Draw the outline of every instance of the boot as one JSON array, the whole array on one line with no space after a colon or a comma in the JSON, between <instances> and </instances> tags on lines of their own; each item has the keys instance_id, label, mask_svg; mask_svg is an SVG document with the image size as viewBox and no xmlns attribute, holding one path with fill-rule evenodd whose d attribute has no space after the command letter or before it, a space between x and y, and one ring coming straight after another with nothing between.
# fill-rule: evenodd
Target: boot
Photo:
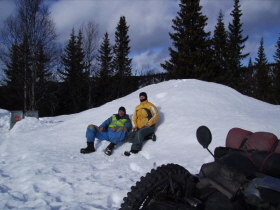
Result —
<instances>
[{"instance_id":1,"label":"boot","mask_svg":"<svg viewBox=\"0 0 280 210\"><path fill-rule=\"evenodd\" d=\"M149 140L156 141L156 137L155 133L153 133L151 134L147 136L146 136L144 140Z\"/></svg>"},{"instance_id":2,"label":"boot","mask_svg":"<svg viewBox=\"0 0 280 210\"><path fill-rule=\"evenodd\" d=\"M156 137L155 133L153 133L149 136L152 141L156 141Z\"/></svg>"},{"instance_id":3,"label":"boot","mask_svg":"<svg viewBox=\"0 0 280 210\"><path fill-rule=\"evenodd\" d=\"M87 142L87 147L86 148L82 148L80 149L80 153L85 154L95 152L95 150L93 142Z\"/></svg>"},{"instance_id":4,"label":"boot","mask_svg":"<svg viewBox=\"0 0 280 210\"><path fill-rule=\"evenodd\" d=\"M115 145L115 144L111 142L104 151L105 154L109 156L112 154L112 151Z\"/></svg>"},{"instance_id":5,"label":"boot","mask_svg":"<svg viewBox=\"0 0 280 210\"><path fill-rule=\"evenodd\" d=\"M132 150L128 151L125 151L124 154L125 156L129 156L132 154L130 153L136 154L140 151L138 150Z\"/></svg>"}]
</instances>

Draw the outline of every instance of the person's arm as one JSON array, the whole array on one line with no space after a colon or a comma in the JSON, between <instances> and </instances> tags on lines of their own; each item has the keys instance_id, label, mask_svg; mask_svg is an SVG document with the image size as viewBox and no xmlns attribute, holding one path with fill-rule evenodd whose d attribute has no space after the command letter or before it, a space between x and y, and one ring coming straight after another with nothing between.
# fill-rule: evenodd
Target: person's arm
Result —
<instances>
[{"instance_id":1,"label":"person's arm","mask_svg":"<svg viewBox=\"0 0 280 210\"><path fill-rule=\"evenodd\" d=\"M136 116L137 110L137 106L134 111L134 113L132 119L132 128L133 130L138 129L137 120L137 114Z\"/></svg>"},{"instance_id":2,"label":"person's arm","mask_svg":"<svg viewBox=\"0 0 280 210\"><path fill-rule=\"evenodd\" d=\"M147 124L149 125L147 126L151 126L154 125L157 121L158 123L159 117L159 113L157 107L155 105L151 104L150 109L151 115L152 113L152 118L149 120Z\"/></svg>"},{"instance_id":3,"label":"person's arm","mask_svg":"<svg viewBox=\"0 0 280 210\"><path fill-rule=\"evenodd\" d=\"M132 128L132 124L130 119L129 118L128 116L128 120L125 124L125 128L127 129L127 132L130 132Z\"/></svg>"},{"instance_id":4,"label":"person's arm","mask_svg":"<svg viewBox=\"0 0 280 210\"><path fill-rule=\"evenodd\" d=\"M109 126L112 121L112 117L109 118L102 123L99 127L101 131L103 131Z\"/></svg>"}]
</instances>

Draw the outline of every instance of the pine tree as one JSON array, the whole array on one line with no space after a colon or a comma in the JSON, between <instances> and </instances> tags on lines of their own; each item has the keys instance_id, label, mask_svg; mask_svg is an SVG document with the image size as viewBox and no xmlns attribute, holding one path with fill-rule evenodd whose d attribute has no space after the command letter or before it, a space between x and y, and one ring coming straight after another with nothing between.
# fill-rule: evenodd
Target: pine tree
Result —
<instances>
[{"instance_id":1,"label":"pine tree","mask_svg":"<svg viewBox=\"0 0 280 210\"><path fill-rule=\"evenodd\" d=\"M96 96L99 100L98 104L102 104L114 99L114 91L111 91L114 89L112 85L113 79L112 81L113 71L113 66L112 62L113 58L113 53L112 51L113 49L110 43L110 40L108 36L108 33L106 32L103 37L103 41L100 46L99 52L99 56L97 58L100 69L99 76L98 89L97 93L99 93L100 94Z\"/></svg>"},{"instance_id":2,"label":"pine tree","mask_svg":"<svg viewBox=\"0 0 280 210\"><path fill-rule=\"evenodd\" d=\"M27 103L27 99L25 98L24 89L27 86L28 82L27 76L29 75L30 70L29 65L30 67L30 56L29 49L24 50L24 44L17 45L15 44L11 46L10 53L10 58L11 58L10 62L6 64L6 68L7 67L4 71L6 75L6 79L3 80L6 84L7 89L7 93L11 107L12 107L19 110L28 105L24 103Z\"/></svg>"},{"instance_id":3,"label":"pine tree","mask_svg":"<svg viewBox=\"0 0 280 210\"><path fill-rule=\"evenodd\" d=\"M84 53L82 47L82 34L80 30L77 37L75 34L75 30L73 28L70 37L69 41L64 51L64 53L61 57L64 69L59 69L58 71L61 77L65 83L64 86L66 92L65 95L64 105L66 110L70 113L81 111L86 108L86 98L85 100L86 94L85 87L86 75L84 72L85 68L84 57Z\"/></svg>"},{"instance_id":4,"label":"pine tree","mask_svg":"<svg viewBox=\"0 0 280 210\"><path fill-rule=\"evenodd\" d=\"M76 50L76 55L77 69L79 73L83 78L84 76L84 70L86 66L85 61L85 53L84 53L82 45L83 45L83 38L81 30L79 30L78 35L76 39L77 39Z\"/></svg>"},{"instance_id":5,"label":"pine tree","mask_svg":"<svg viewBox=\"0 0 280 210\"><path fill-rule=\"evenodd\" d=\"M264 43L263 38L262 36L260 43L260 45L258 49L258 57L255 59L255 63L253 64L260 66L267 66L268 62L267 57L266 59L266 55L264 51Z\"/></svg>"},{"instance_id":6,"label":"pine tree","mask_svg":"<svg viewBox=\"0 0 280 210\"><path fill-rule=\"evenodd\" d=\"M31 91L32 79L31 77L32 73L31 66L33 62L31 61L33 60L31 55L30 48L28 44L27 37L25 37L22 43L18 45L16 44L12 45L10 52L11 61L5 65L7 67L4 71L7 77L5 81L7 85L7 89L9 90L10 97L9 95L11 105L12 104L16 106L14 108L23 109L24 112L31 109Z\"/></svg>"},{"instance_id":7,"label":"pine tree","mask_svg":"<svg viewBox=\"0 0 280 210\"><path fill-rule=\"evenodd\" d=\"M55 111L58 107L56 106L58 102L58 98L55 98L56 93L60 90L58 88L54 88L55 84L54 79L54 72L49 71L49 66L50 60L49 56L46 55L45 49L39 42L38 50L36 66L37 66L36 78L36 83L33 83L37 86L36 87L35 97L37 100L36 106L40 108L40 116L53 116ZM56 86L57 87L58 83Z\"/></svg>"},{"instance_id":8,"label":"pine tree","mask_svg":"<svg viewBox=\"0 0 280 210\"><path fill-rule=\"evenodd\" d=\"M274 87L274 102L275 100L276 104L280 104L280 35L277 42L278 43L274 46L276 47L276 51L274 55L273 56L275 61L274 74L274 83L273 81Z\"/></svg>"},{"instance_id":9,"label":"pine tree","mask_svg":"<svg viewBox=\"0 0 280 210\"><path fill-rule=\"evenodd\" d=\"M247 36L243 38L242 32L243 32L242 28L242 24L240 19L242 15L240 8L239 0L234 0L234 8L231 13L232 18L233 16L233 21L229 25L229 56L229 66L231 73L229 77L230 82L228 85L234 88L238 89L239 87L239 83L241 83L240 78L242 63L241 65L241 60L245 58L249 55L249 53L245 54L241 54L245 47L244 43L248 40L248 36Z\"/></svg>"},{"instance_id":10,"label":"pine tree","mask_svg":"<svg viewBox=\"0 0 280 210\"><path fill-rule=\"evenodd\" d=\"M14 44L11 48L10 51L10 55L11 61L7 64L7 68L3 70L5 71L6 77L4 80L4 81L7 85L12 87L17 86L22 90L23 84L24 73L25 72L21 71L21 67L25 64L22 64L23 60L21 55L20 48L19 46Z\"/></svg>"},{"instance_id":11,"label":"pine tree","mask_svg":"<svg viewBox=\"0 0 280 210\"><path fill-rule=\"evenodd\" d=\"M251 58L249 58L248 65L248 67L242 67L241 76L241 80L240 89L242 90L241 93L242 93L249 96L255 97L256 93L256 77L254 71L254 66Z\"/></svg>"},{"instance_id":12,"label":"pine tree","mask_svg":"<svg viewBox=\"0 0 280 210\"><path fill-rule=\"evenodd\" d=\"M60 68L58 71L63 80L68 82L71 83L75 78L76 61L75 62L76 56L76 47L77 43L76 42L76 38L74 29L72 29L72 33L70 35L70 39L68 42L68 44L64 50L64 54L61 56L63 67L64 65L64 70L63 72Z\"/></svg>"},{"instance_id":13,"label":"pine tree","mask_svg":"<svg viewBox=\"0 0 280 210\"><path fill-rule=\"evenodd\" d=\"M271 89L271 81L268 64L268 59L267 61L266 55L264 51L264 45L263 38L262 36L260 43L260 45L258 51L258 56L259 57L255 58L255 62L257 82L257 96L260 100L267 101L269 100Z\"/></svg>"},{"instance_id":14,"label":"pine tree","mask_svg":"<svg viewBox=\"0 0 280 210\"><path fill-rule=\"evenodd\" d=\"M37 59L37 67L38 69L37 74L38 80L39 80L43 83L49 80L47 79L49 78L53 75L52 74L49 70L48 72L48 63L50 60L46 55L43 47L42 44L39 43Z\"/></svg>"},{"instance_id":15,"label":"pine tree","mask_svg":"<svg viewBox=\"0 0 280 210\"><path fill-rule=\"evenodd\" d=\"M253 90L256 86L256 81L255 76L254 67L251 57L250 57L248 62L248 66L246 71L245 74L244 81L245 85L247 83L249 84L246 86L248 90L245 91L252 93L248 95L253 96Z\"/></svg>"},{"instance_id":16,"label":"pine tree","mask_svg":"<svg viewBox=\"0 0 280 210\"><path fill-rule=\"evenodd\" d=\"M104 35L103 41L98 52L99 52L99 55L97 59L99 63L100 69L99 75L101 78L105 78L109 76L113 76L113 66L112 61L113 57L112 48L108 35L107 31Z\"/></svg>"},{"instance_id":17,"label":"pine tree","mask_svg":"<svg viewBox=\"0 0 280 210\"><path fill-rule=\"evenodd\" d=\"M210 49L211 45L210 40L210 32L205 32L204 28L207 24L206 22L208 18L203 15L201 11L202 7L199 0L193 1L185 0L181 0L180 6L180 10L177 15L172 21L173 23L172 27L175 33L169 33L170 37L173 41L174 49L169 48L170 56L171 57L169 61L164 61L166 62L160 65L169 73L170 78L176 78L174 79L185 78L192 78L203 79L208 80L211 76L211 70L210 66L212 57Z\"/></svg>"},{"instance_id":18,"label":"pine tree","mask_svg":"<svg viewBox=\"0 0 280 210\"><path fill-rule=\"evenodd\" d=\"M248 67L252 67L253 65L251 57L250 56L248 63Z\"/></svg>"},{"instance_id":19,"label":"pine tree","mask_svg":"<svg viewBox=\"0 0 280 210\"><path fill-rule=\"evenodd\" d=\"M132 59L128 57L130 50L129 44L130 40L128 34L129 25L128 27L124 16L121 16L118 24L116 28L115 37L115 44L113 47L113 51L114 55L113 62L116 81L115 79L116 85L116 98L121 97L125 95L128 91L124 88L129 88L129 81L128 77L132 76L131 75L131 65Z\"/></svg>"},{"instance_id":20,"label":"pine tree","mask_svg":"<svg viewBox=\"0 0 280 210\"><path fill-rule=\"evenodd\" d=\"M276 46L275 44L276 50L275 55L273 55L273 57L275 61L276 64L280 64L280 33L279 36Z\"/></svg>"},{"instance_id":21,"label":"pine tree","mask_svg":"<svg viewBox=\"0 0 280 210\"><path fill-rule=\"evenodd\" d=\"M224 84L227 84L228 74L228 34L225 28L225 25L223 21L223 15L221 10L219 14L217 21L217 25L215 27L214 34L214 38L213 36L212 41L214 52L214 56L215 66L216 66L214 70L216 73L213 81Z\"/></svg>"}]
</instances>

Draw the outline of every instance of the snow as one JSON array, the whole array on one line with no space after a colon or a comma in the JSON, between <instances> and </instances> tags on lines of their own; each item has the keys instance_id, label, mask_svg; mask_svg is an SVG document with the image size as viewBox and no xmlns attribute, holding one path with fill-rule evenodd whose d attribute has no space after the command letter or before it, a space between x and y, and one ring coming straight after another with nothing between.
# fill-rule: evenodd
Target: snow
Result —
<instances>
[{"instance_id":1,"label":"snow","mask_svg":"<svg viewBox=\"0 0 280 210\"><path fill-rule=\"evenodd\" d=\"M224 146L226 135L231 128L237 127L252 131L265 131L273 133L280 138L280 106L273 105L245 96L230 88L219 84L194 80L172 80L153 85L147 86L127 96L108 103L100 107L91 109L77 114L39 118L26 118L16 123L13 128L9 130L10 118L8 110L0 110L0 209L37 209L50 210L118 209L131 186L154 167L169 163L178 163L193 173L197 173L203 163L214 160L211 156L196 140L196 129L203 124L211 130L213 139L209 148L212 152L216 146ZM156 130L157 142L149 141L144 143L142 151L127 157L123 155L124 151L129 150L131 143L123 142L118 145L111 156L106 156L103 152L107 145L108 141L95 141L96 152L89 154L79 154L80 148L86 146L85 132L88 124L94 124L99 125L106 119L116 112L120 106L125 106L128 114L132 116L135 106L139 104L138 95L143 91L147 92L149 101L156 105L160 113L160 120Z\"/></svg>"}]
</instances>

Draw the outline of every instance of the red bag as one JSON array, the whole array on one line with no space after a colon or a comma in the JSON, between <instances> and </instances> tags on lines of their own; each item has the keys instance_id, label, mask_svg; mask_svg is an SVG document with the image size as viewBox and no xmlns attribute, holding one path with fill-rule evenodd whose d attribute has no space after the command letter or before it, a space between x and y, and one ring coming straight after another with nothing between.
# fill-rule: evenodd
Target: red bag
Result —
<instances>
[{"instance_id":1,"label":"red bag","mask_svg":"<svg viewBox=\"0 0 280 210\"><path fill-rule=\"evenodd\" d=\"M278 138L274 134L267 132L257 132L253 133L250 131L239 128L232 128L228 133L226 140L226 144L224 150L228 150L228 152L234 152L242 154L248 157L252 162L256 166L257 166L259 171L268 175L278 177L280 178L280 170L279 166L280 158L280 144ZM220 152L217 148L217 155L219 151L221 156L227 152L222 150L224 149L220 149Z\"/></svg>"},{"instance_id":2,"label":"red bag","mask_svg":"<svg viewBox=\"0 0 280 210\"><path fill-rule=\"evenodd\" d=\"M250 131L245 130L240 128L232 128L228 133L226 140L226 147L228 147L236 149L255 150L260 151L267 151L276 153L280 153L280 144L278 144L279 140L278 139L274 134L267 132L257 132L253 133Z\"/></svg>"}]
</instances>

